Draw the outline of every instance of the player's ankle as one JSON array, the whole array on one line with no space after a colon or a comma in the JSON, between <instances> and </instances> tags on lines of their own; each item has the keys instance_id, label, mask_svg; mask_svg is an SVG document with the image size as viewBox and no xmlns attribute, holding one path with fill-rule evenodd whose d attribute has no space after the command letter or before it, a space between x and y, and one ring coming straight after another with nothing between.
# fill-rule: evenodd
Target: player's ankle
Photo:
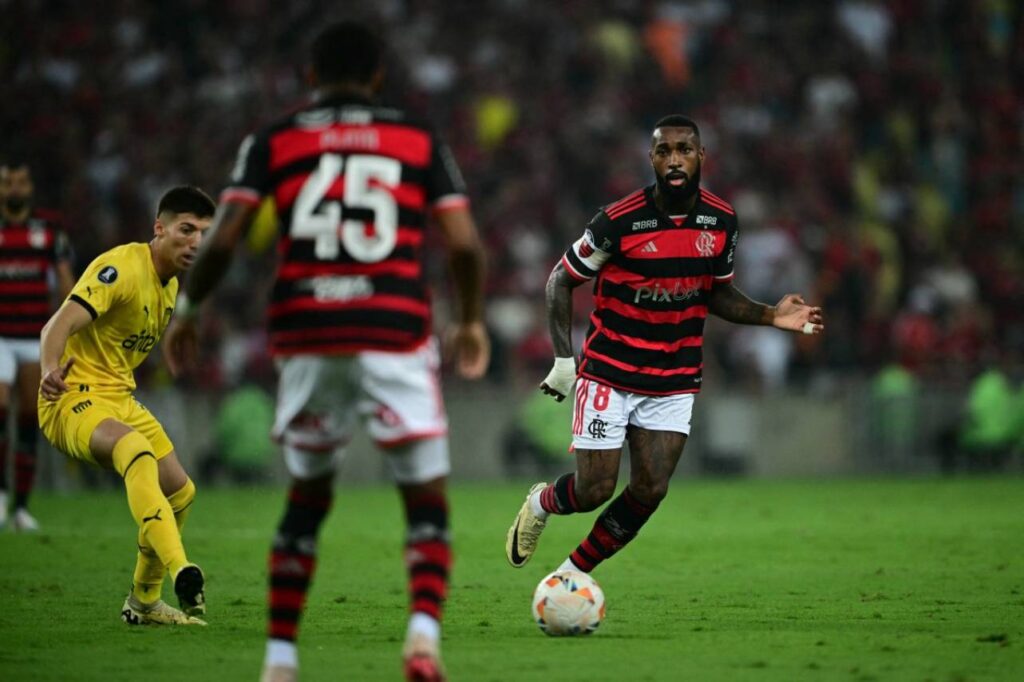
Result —
<instances>
[{"instance_id":1,"label":"player's ankle","mask_svg":"<svg viewBox=\"0 0 1024 682\"><path fill-rule=\"evenodd\" d=\"M550 513L542 507L540 496L542 491L538 491L530 495L529 501L531 510L538 519L542 520L546 520Z\"/></svg>"},{"instance_id":2,"label":"player's ankle","mask_svg":"<svg viewBox=\"0 0 1024 682\"><path fill-rule=\"evenodd\" d=\"M265 658L265 665L292 668L298 668L298 661L297 648L294 641L278 639L268 639Z\"/></svg>"},{"instance_id":3,"label":"player's ankle","mask_svg":"<svg viewBox=\"0 0 1024 682\"><path fill-rule=\"evenodd\" d=\"M439 641L441 631L440 622L436 619L428 614L416 611L410 617L407 633L407 637L421 636L435 641Z\"/></svg>"}]
</instances>

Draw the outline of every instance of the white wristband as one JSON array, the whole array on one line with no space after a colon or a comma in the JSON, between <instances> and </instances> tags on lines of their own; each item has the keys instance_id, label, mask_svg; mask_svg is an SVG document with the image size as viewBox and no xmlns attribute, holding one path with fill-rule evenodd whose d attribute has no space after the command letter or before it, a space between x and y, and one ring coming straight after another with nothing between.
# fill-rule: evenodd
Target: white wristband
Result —
<instances>
[{"instance_id":1,"label":"white wristband","mask_svg":"<svg viewBox=\"0 0 1024 682\"><path fill-rule=\"evenodd\" d=\"M554 361L553 367L545 379L544 382L548 387L564 396L568 395L576 378L576 366L575 359L571 357L565 358L560 358L556 357Z\"/></svg>"}]
</instances>

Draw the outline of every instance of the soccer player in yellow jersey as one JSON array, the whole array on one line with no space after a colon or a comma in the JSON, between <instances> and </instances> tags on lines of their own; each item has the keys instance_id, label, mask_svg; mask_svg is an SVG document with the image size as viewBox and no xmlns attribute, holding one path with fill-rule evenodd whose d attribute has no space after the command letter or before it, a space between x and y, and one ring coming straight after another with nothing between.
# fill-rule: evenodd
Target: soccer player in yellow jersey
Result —
<instances>
[{"instance_id":1,"label":"soccer player in yellow jersey","mask_svg":"<svg viewBox=\"0 0 1024 682\"><path fill-rule=\"evenodd\" d=\"M159 202L152 240L148 243L128 243L101 254L88 267L60 309L50 319L41 332L41 381L38 405L41 430L53 445L71 457L116 470L124 479L130 511L138 525L138 555L131 591L122 608L122 619L128 624L206 624L195 616L205 613L204 576L199 567L187 560L180 532L195 494L195 486L182 467L162 426L132 395L136 386L133 371L155 346L171 319L178 289L177 275L190 266L215 212L215 203L197 187L181 186L167 191ZM165 574L171 574L181 611L160 600Z\"/></svg>"}]
</instances>

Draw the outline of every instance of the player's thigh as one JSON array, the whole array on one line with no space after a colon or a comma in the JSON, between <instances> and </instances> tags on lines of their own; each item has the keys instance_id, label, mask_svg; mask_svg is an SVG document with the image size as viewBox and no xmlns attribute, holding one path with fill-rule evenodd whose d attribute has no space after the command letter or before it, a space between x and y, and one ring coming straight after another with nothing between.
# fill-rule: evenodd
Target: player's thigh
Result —
<instances>
[{"instance_id":1,"label":"player's thigh","mask_svg":"<svg viewBox=\"0 0 1024 682\"><path fill-rule=\"evenodd\" d=\"M40 396L37 401L40 430L46 438L54 447L71 457L109 468L111 464L110 457L114 442L131 429L124 426L123 407L120 401L78 390L71 390L55 401L49 401Z\"/></svg>"},{"instance_id":2,"label":"player's thigh","mask_svg":"<svg viewBox=\"0 0 1024 682\"><path fill-rule=\"evenodd\" d=\"M645 491L658 498L663 497L683 451L687 435L679 432L651 430L631 424L627 432L630 451L630 485L634 492Z\"/></svg>"},{"instance_id":3,"label":"player's thigh","mask_svg":"<svg viewBox=\"0 0 1024 682\"><path fill-rule=\"evenodd\" d=\"M682 453L689 432L695 396L691 393L663 396L648 396L634 395L634 404L629 417L630 428L629 437L631 460L631 479L638 483L656 483L666 481L670 478Z\"/></svg>"},{"instance_id":4,"label":"player's thigh","mask_svg":"<svg viewBox=\"0 0 1024 682\"><path fill-rule=\"evenodd\" d=\"M149 442L153 449L153 454L158 462L174 452L174 447L164 428L151 412L140 402L133 395L129 400L125 409L124 420L127 425L144 436Z\"/></svg>"},{"instance_id":5,"label":"player's thigh","mask_svg":"<svg viewBox=\"0 0 1024 682\"><path fill-rule=\"evenodd\" d=\"M610 499L616 489L622 451L620 446L619 448L603 450L575 449L577 468L574 488L576 497L585 509L592 509Z\"/></svg>"},{"instance_id":6,"label":"player's thigh","mask_svg":"<svg viewBox=\"0 0 1024 682\"><path fill-rule=\"evenodd\" d=\"M89 431L88 448L92 461L106 468L115 468L113 462L113 454L116 444L127 435L134 432L132 428L119 419L110 417L101 421L92 430L84 429L83 431Z\"/></svg>"},{"instance_id":7,"label":"player's thigh","mask_svg":"<svg viewBox=\"0 0 1024 682\"><path fill-rule=\"evenodd\" d=\"M360 371L357 356L323 356L303 355L284 358L278 363L279 381L273 437L281 443L286 466L294 481L309 481L314 486L319 479L330 480L344 452L344 447L353 435L360 392L359 383Z\"/></svg>"}]
</instances>

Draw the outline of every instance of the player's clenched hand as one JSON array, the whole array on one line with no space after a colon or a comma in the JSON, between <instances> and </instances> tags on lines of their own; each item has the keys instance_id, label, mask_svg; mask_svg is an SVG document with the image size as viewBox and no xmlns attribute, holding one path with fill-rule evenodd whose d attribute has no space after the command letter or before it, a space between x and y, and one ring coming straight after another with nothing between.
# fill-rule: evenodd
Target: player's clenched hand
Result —
<instances>
[{"instance_id":1,"label":"player's clenched hand","mask_svg":"<svg viewBox=\"0 0 1024 682\"><path fill-rule=\"evenodd\" d=\"M482 321L454 326L449 337L449 348L455 359L456 367L459 376L468 379L479 379L484 375L489 365L490 357L490 344L486 329Z\"/></svg>"},{"instance_id":2,"label":"player's clenched hand","mask_svg":"<svg viewBox=\"0 0 1024 682\"><path fill-rule=\"evenodd\" d=\"M775 315L772 325L780 329L801 332L805 334L820 334L824 331L822 309L819 307L806 305L801 295L797 294L786 294L775 307Z\"/></svg>"},{"instance_id":3,"label":"player's clenched hand","mask_svg":"<svg viewBox=\"0 0 1024 682\"><path fill-rule=\"evenodd\" d=\"M178 377L195 366L198 353L198 337L195 319L191 317L174 318L164 333L162 348L165 360L169 370L174 377Z\"/></svg>"},{"instance_id":4,"label":"player's clenched hand","mask_svg":"<svg viewBox=\"0 0 1024 682\"><path fill-rule=\"evenodd\" d=\"M61 395L69 390L65 380L71 367L74 363L74 358L71 356L63 366L59 366L44 373L40 385L40 392L45 399L51 401L57 400Z\"/></svg>"},{"instance_id":5,"label":"player's clenched hand","mask_svg":"<svg viewBox=\"0 0 1024 682\"><path fill-rule=\"evenodd\" d=\"M555 357L554 366L539 387L544 393L555 397L556 401L561 402L569 393L576 378L576 366L574 358L559 358Z\"/></svg>"}]
</instances>

